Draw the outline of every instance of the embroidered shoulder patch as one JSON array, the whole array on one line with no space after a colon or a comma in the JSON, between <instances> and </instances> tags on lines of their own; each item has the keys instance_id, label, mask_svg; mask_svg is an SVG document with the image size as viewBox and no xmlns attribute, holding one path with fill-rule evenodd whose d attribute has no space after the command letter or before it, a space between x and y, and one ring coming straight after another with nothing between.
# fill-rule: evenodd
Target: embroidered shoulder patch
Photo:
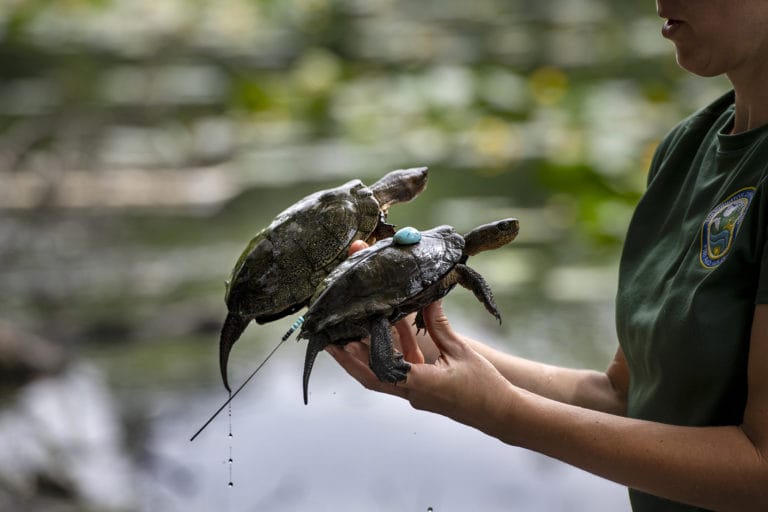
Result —
<instances>
[{"instance_id":1,"label":"embroidered shoulder patch","mask_svg":"<svg viewBox=\"0 0 768 512\"><path fill-rule=\"evenodd\" d=\"M703 223L701 233L701 243L700 262L706 268L715 268L725 260L729 254L742 221L746 214L750 203L755 193L755 188L751 187L739 190L710 211Z\"/></svg>"}]
</instances>

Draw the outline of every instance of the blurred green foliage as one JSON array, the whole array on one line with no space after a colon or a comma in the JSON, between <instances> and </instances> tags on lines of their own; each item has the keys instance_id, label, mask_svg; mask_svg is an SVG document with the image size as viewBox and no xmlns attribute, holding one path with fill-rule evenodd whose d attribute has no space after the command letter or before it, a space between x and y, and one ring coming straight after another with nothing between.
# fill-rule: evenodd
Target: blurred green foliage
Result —
<instances>
[{"instance_id":1,"label":"blurred green foliage","mask_svg":"<svg viewBox=\"0 0 768 512\"><path fill-rule=\"evenodd\" d=\"M616 253L631 212L644 187L646 169L658 140L681 118L718 95L727 85L719 80L702 81L678 71L670 45L662 40L653 2L593 0L477 0L220 0L9 0L0 6L0 161L1 261L6 265L0 283L9 293L2 304L12 310L34 303L36 311L59 311L76 295L90 307L75 319L124 306L136 296L174 300L183 289L206 299L227 273L228 256L277 211L306 192L355 177L373 180L392 168L428 165L433 171L429 194L408 212L419 220L471 225L475 213L440 203L465 198L543 213L548 223L524 222L535 240L550 245L556 262ZM197 251L186 266L173 263L149 271L145 258L175 261L181 251ZM67 265L66 279L56 265ZM74 323L67 315L57 325Z\"/></svg>"},{"instance_id":2,"label":"blurred green foliage","mask_svg":"<svg viewBox=\"0 0 768 512\"><path fill-rule=\"evenodd\" d=\"M642 178L649 150L668 127L713 89L694 84L673 65L670 48L660 38L653 3L586 0L545 2L484 0L477 2L364 0L224 1L75 0L61 1L29 0L6 2L0 13L0 146L2 171L38 172L53 159L62 170L98 170L126 167L181 168L232 160L249 169L244 186L259 178L259 151L327 142L362 148L364 161L384 151L394 163L471 168L483 176L537 164L546 187L581 196L575 224L599 235L597 239L616 238L593 223L594 200L635 201L642 188ZM0 197L12 206L31 206L43 201L39 188L23 197ZM310 167L293 170L296 180L313 172ZM378 169L359 169L356 174L378 174ZM592 191L582 196L579 182ZM617 191L617 175L625 184Z\"/></svg>"}]
</instances>

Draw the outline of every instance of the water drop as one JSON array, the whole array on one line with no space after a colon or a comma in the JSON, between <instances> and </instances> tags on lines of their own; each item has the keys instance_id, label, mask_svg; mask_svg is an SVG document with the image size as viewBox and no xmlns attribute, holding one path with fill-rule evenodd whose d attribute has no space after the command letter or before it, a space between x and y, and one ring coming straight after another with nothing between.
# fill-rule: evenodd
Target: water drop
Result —
<instances>
[{"instance_id":1,"label":"water drop","mask_svg":"<svg viewBox=\"0 0 768 512\"><path fill-rule=\"evenodd\" d=\"M232 426L232 406L230 401L228 411L229 426L228 433L229 443L228 449L229 453L228 462L229 481L228 485L230 488L234 486L233 479L233 446L232 441L233 437ZM230 400L232 396L230 392Z\"/></svg>"},{"instance_id":2,"label":"water drop","mask_svg":"<svg viewBox=\"0 0 768 512\"><path fill-rule=\"evenodd\" d=\"M228 487L232 488L234 485L234 484L231 480L228 484Z\"/></svg>"}]
</instances>

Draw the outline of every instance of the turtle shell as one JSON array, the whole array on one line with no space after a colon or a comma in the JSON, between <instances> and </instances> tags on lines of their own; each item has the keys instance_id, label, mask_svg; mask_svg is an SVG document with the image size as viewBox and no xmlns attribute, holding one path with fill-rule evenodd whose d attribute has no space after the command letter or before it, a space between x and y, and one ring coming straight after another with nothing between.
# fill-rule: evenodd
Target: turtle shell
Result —
<instances>
[{"instance_id":1,"label":"turtle shell","mask_svg":"<svg viewBox=\"0 0 768 512\"><path fill-rule=\"evenodd\" d=\"M368 248L358 252L343 262L330 273L320 285L310 301L302 331L306 333L319 332L341 323L348 322L355 323L376 316L390 317L420 293L434 284L457 264L463 256L464 240L451 226L440 226L422 233L421 241L412 245L399 245L391 238L380 241ZM375 288L371 287L371 283L375 283Z\"/></svg>"},{"instance_id":2,"label":"turtle shell","mask_svg":"<svg viewBox=\"0 0 768 512\"><path fill-rule=\"evenodd\" d=\"M225 300L229 311L247 317L254 317L257 322L262 323L279 318L298 310L306 304L316 287L328 272L346 257L347 246L357 239L368 239L380 220L380 207L371 190L359 180L353 180L341 186L309 195L279 214L270 225L253 238L238 259L227 285Z\"/></svg>"}]
</instances>

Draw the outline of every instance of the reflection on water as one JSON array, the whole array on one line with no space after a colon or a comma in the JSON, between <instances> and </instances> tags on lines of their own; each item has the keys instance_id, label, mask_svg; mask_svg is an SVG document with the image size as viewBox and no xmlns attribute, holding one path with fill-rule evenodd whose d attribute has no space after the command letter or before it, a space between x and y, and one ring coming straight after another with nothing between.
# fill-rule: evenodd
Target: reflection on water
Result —
<instances>
[{"instance_id":1,"label":"reflection on water","mask_svg":"<svg viewBox=\"0 0 768 512\"><path fill-rule=\"evenodd\" d=\"M215 406L223 395L207 394L192 407L170 403L150 445L168 467L185 468L188 480L180 486L177 472L160 472L153 488L147 490L146 510L184 511L241 510L289 511L308 510L424 511L430 506L436 511L497 510L554 511L628 511L625 489L556 462L520 449L511 448L470 429L430 414L416 411L399 399L371 394L346 377L327 357L319 361L314 375L309 406L301 402L299 376L302 346L286 350L233 405L234 455L234 488L227 488L227 420L223 417L191 445L186 440L191 428Z\"/></svg>"},{"instance_id":2,"label":"reflection on water","mask_svg":"<svg viewBox=\"0 0 768 512\"><path fill-rule=\"evenodd\" d=\"M175 393L156 402L157 412L149 448L157 461L145 480L143 510L186 511L285 511L308 510L424 511L430 506L435 511L495 510L556 511L612 511L630 510L624 488L542 456L505 445L474 430L432 414L416 411L400 399L368 392L351 379L325 353L320 355L313 375L309 405L302 404L300 375L304 344L288 342L233 402L233 488L226 487L229 480L228 423L224 412L191 445L187 438L227 397L218 384L192 399ZM498 331L492 325L485 331L473 327L455 312L451 315L457 328L479 338ZM241 379L247 373L243 358L254 366L262 355L240 353L232 373Z\"/></svg>"},{"instance_id":3,"label":"reflection on water","mask_svg":"<svg viewBox=\"0 0 768 512\"><path fill-rule=\"evenodd\" d=\"M79 364L58 376L41 379L27 385L19 391L14 404L0 411L0 509L7 511L58 510L76 510L80 507L104 510L133 510L137 505L135 486L136 470L124 446L125 433L118 417L118 412L101 375L96 369ZM62 497L67 497L73 508L61 508Z\"/></svg>"}]
</instances>

